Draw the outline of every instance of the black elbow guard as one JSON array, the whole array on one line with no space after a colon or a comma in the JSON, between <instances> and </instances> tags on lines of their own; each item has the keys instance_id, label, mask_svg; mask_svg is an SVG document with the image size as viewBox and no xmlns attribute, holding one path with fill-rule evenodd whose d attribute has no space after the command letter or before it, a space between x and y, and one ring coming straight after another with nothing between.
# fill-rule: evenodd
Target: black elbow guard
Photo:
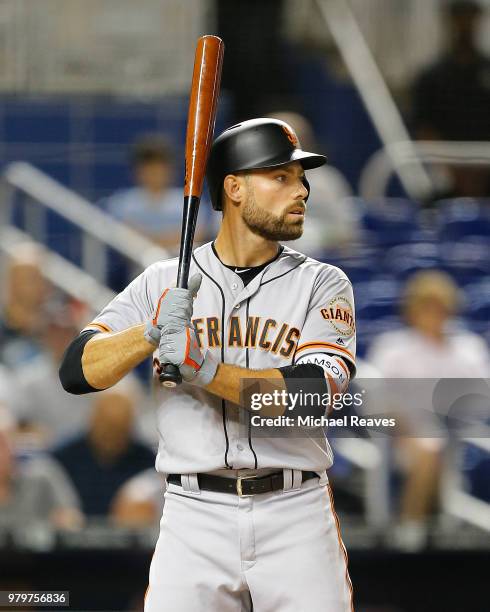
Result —
<instances>
[{"instance_id":1,"label":"black elbow guard","mask_svg":"<svg viewBox=\"0 0 490 612\"><path fill-rule=\"evenodd\" d=\"M83 332L72 341L65 351L59 370L59 378L64 389L69 393L79 395L99 391L88 383L84 375L82 365L82 357L85 346L92 336L99 332L92 330L88 330Z\"/></svg>"},{"instance_id":2,"label":"black elbow guard","mask_svg":"<svg viewBox=\"0 0 490 612\"><path fill-rule=\"evenodd\" d=\"M326 406L323 402L328 391L328 387L323 368L318 365L310 363L302 363L300 364L287 366L279 368L283 376L285 383L289 399L289 406L287 410L287 415L295 418L299 416L304 417L320 417L325 414Z\"/></svg>"}]
</instances>

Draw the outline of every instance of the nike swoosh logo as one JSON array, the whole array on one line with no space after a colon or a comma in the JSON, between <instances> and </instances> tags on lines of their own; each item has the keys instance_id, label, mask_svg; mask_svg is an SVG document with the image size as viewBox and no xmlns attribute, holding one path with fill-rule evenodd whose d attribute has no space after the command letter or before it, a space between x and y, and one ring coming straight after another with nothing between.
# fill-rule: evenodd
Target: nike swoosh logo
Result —
<instances>
[{"instance_id":1,"label":"nike swoosh logo","mask_svg":"<svg viewBox=\"0 0 490 612\"><path fill-rule=\"evenodd\" d=\"M249 271L251 268L239 270L236 267L234 271L234 272L238 274L239 274Z\"/></svg>"}]
</instances>

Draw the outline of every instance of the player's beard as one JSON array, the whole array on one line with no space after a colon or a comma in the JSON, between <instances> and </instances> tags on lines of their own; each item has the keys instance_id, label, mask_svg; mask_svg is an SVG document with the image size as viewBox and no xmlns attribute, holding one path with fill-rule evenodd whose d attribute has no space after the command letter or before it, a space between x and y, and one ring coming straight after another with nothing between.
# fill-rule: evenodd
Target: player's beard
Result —
<instances>
[{"instance_id":1,"label":"player's beard","mask_svg":"<svg viewBox=\"0 0 490 612\"><path fill-rule=\"evenodd\" d=\"M280 215L276 215L262 208L257 205L252 191L250 192L246 203L242 211L242 219L250 230L255 234L269 241L294 240L300 238L303 233L303 229L304 217L299 215L297 220L289 221L287 217L288 212L286 211Z\"/></svg>"}]
</instances>

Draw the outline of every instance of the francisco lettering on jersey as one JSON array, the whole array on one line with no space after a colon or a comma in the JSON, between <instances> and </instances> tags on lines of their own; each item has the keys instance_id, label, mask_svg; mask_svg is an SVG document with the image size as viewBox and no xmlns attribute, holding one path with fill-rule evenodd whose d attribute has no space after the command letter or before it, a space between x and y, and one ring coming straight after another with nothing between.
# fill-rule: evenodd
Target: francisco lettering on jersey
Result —
<instances>
[{"instance_id":1,"label":"francisco lettering on jersey","mask_svg":"<svg viewBox=\"0 0 490 612\"><path fill-rule=\"evenodd\" d=\"M300 331L286 323L278 323L275 319L249 315L244 326L239 316L232 316L229 321L228 329L225 336L228 347L259 349L281 355L287 358L293 354L300 336ZM210 348L221 347L221 319L217 317L206 317L204 318L196 318L192 320L200 348L206 345Z\"/></svg>"},{"instance_id":2,"label":"francisco lettering on jersey","mask_svg":"<svg viewBox=\"0 0 490 612\"><path fill-rule=\"evenodd\" d=\"M345 296L335 296L328 304L328 305L320 310L322 317L329 322L329 323L340 336L347 337L353 335L356 331L352 305Z\"/></svg>"}]
</instances>

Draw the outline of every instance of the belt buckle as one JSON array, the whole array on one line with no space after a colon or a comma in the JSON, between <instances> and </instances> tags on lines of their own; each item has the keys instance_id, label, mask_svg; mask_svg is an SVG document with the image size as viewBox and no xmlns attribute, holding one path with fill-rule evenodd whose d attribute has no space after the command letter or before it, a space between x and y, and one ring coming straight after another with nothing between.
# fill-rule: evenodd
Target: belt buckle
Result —
<instances>
[{"instance_id":1,"label":"belt buckle","mask_svg":"<svg viewBox=\"0 0 490 612\"><path fill-rule=\"evenodd\" d=\"M247 497L255 495L253 493L249 494L243 494L242 487L242 481L245 480L251 480L256 478L257 477L253 475L251 476L247 476L237 477L236 482L236 487L237 495L240 497Z\"/></svg>"}]
</instances>

